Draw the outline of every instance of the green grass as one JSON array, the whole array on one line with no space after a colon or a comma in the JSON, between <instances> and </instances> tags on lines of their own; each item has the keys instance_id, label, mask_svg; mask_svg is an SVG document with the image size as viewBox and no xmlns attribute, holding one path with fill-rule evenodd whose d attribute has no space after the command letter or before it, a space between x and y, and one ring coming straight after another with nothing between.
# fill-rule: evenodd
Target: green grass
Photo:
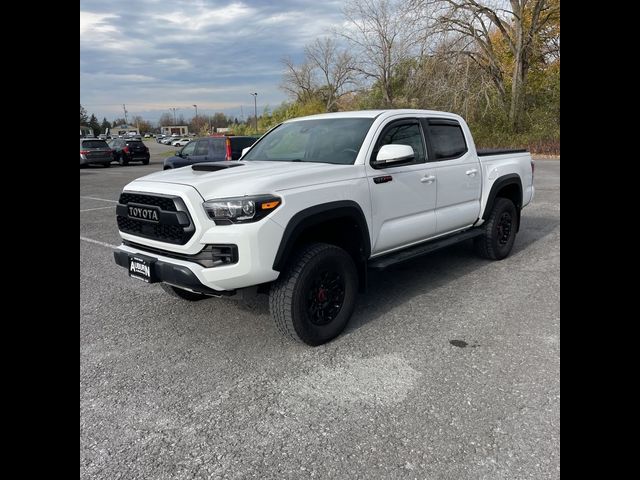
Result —
<instances>
[{"instance_id":1,"label":"green grass","mask_svg":"<svg viewBox=\"0 0 640 480\"><path fill-rule=\"evenodd\" d=\"M159 154L161 157L166 158L175 155L175 154L178 150L177 148L176 150L172 150L163 152Z\"/></svg>"}]
</instances>

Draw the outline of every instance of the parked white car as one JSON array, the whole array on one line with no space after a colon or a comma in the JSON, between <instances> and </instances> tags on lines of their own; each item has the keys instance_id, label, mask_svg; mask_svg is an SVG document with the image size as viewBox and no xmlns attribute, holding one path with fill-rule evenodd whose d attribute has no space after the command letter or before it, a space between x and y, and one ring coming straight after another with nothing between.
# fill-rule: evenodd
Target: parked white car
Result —
<instances>
[{"instance_id":1,"label":"parked white car","mask_svg":"<svg viewBox=\"0 0 640 480\"><path fill-rule=\"evenodd\" d=\"M171 142L171 145L174 146L181 147L185 145L191 141L191 139L185 137Z\"/></svg>"}]
</instances>

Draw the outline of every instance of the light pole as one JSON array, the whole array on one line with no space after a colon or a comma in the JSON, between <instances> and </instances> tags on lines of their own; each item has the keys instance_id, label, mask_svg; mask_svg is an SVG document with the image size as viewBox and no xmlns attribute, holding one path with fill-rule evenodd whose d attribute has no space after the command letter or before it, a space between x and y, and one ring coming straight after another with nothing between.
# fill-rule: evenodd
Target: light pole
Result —
<instances>
[{"instance_id":1,"label":"light pole","mask_svg":"<svg viewBox=\"0 0 640 480\"><path fill-rule=\"evenodd\" d=\"M176 124L176 113L175 115L176 108L172 108L174 107L170 108L170 110L173 110L174 122L174 127Z\"/></svg>"},{"instance_id":2,"label":"light pole","mask_svg":"<svg viewBox=\"0 0 640 480\"><path fill-rule=\"evenodd\" d=\"M198 114L197 109L197 105L195 104L193 104L193 106L195 109L195 114L194 121L192 121L192 125L196 128L198 128L197 122Z\"/></svg>"},{"instance_id":3,"label":"light pole","mask_svg":"<svg viewBox=\"0 0 640 480\"><path fill-rule=\"evenodd\" d=\"M254 93L250 93L250 95L254 96L254 109L255 125L255 129L256 135L258 131L257 114L257 97L258 93L256 92L252 92Z\"/></svg>"}]
</instances>

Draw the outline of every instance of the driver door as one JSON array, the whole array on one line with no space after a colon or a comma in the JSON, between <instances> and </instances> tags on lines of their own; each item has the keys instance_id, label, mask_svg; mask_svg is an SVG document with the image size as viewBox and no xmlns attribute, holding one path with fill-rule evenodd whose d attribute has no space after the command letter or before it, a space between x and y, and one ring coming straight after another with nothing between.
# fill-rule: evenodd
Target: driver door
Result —
<instances>
[{"instance_id":1,"label":"driver door","mask_svg":"<svg viewBox=\"0 0 640 480\"><path fill-rule=\"evenodd\" d=\"M175 154L179 157L178 161L174 162L175 166L183 166L190 165L194 163L192 158L194 154L197 142L190 142Z\"/></svg>"},{"instance_id":2,"label":"driver door","mask_svg":"<svg viewBox=\"0 0 640 480\"><path fill-rule=\"evenodd\" d=\"M416 118L404 118L386 124L379 135L372 153L366 166L371 198L373 235L372 255L379 254L422 241L434 235L436 231L435 209L436 205L436 185L432 167L426 161L427 153L422 123ZM412 161L398 165L380 166L373 165L380 147L387 144L399 144L408 145L413 148L415 156Z\"/></svg>"}]
</instances>

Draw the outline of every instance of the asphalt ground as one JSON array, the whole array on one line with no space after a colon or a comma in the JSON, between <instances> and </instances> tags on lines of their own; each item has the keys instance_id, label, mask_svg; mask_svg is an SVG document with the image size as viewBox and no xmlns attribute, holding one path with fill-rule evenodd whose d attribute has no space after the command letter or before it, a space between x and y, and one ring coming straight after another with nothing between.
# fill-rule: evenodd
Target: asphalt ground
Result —
<instances>
[{"instance_id":1,"label":"asphalt ground","mask_svg":"<svg viewBox=\"0 0 640 480\"><path fill-rule=\"evenodd\" d=\"M511 256L497 263L477 258L469 241L372 275L368 294L359 295L357 308L345 332L329 344L314 348L284 340L277 332L269 315L266 295L244 301L213 299L191 303L168 296L157 286L131 279L113 260L113 247L121 242L115 222L115 203L123 186L132 179L162 169L162 152L176 149L150 142L151 164L80 169L80 314L80 472L83 479L189 479L193 478L328 479L559 479L559 243L560 237L559 160L538 160L535 174L536 198L523 212L521 227Z\"/></svg>"}]
</instances>

